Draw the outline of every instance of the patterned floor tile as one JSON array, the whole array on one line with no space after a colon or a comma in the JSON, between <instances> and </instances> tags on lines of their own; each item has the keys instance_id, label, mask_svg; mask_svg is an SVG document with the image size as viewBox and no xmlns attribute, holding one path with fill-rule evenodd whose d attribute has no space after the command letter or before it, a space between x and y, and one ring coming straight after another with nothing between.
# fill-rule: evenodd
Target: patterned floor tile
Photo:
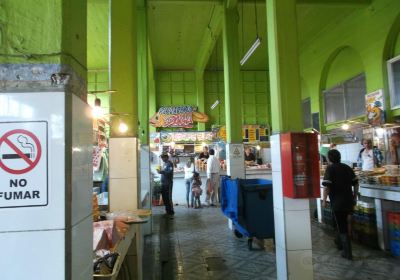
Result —
<instances>
[{"instance_id":1,"label":"patterned floor tile","mask_svg":"<svg viewBox=\"0 0 400 280\"><path fill-rule=\"evenodd\" d=\"M276 279L276 268L275 253L269 249L248 250L246 237L238 240L228 228L227 220L218 208L188 209L184 207L175 207L176 216L173 220L164 218L162 208L156 206L153 210L153 235L146 238L145 243L145 251L144 280L226 280L263 280ZM333 244L333 234L330 229L313 221L312 226L314 280L332 280L341 279L364 280L399 279L400 271L399 260L393 258L386 253L378 250L372 250L357 244L353 244L354 261L351 262L340 257L340 253ZM226 267L221 270L210 270L206 259L211 257L220 258Z\"/></svg>"}]
</instances>

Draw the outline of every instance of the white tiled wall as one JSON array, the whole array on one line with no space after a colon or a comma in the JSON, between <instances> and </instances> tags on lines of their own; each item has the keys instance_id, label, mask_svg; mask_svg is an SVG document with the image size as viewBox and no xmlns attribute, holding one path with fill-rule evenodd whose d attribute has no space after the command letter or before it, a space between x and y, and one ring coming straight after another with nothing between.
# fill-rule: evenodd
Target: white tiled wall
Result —
<instances>
[{"instance_id":1,"label":"white tiled wall","mask_svg":"<svg viewBox=\"0 0 400 280\"><path fill-rule=\"evenodd\" d=\"M309 209L309 199L292 199L283 197L283 192L281 166L280 141L280 135L271 135L271 151L274 204L275 233L276 249L277 275L279 280L288 279L313 279L312 251L311 236L311 229Z\"/></svg>"}]
</instances>

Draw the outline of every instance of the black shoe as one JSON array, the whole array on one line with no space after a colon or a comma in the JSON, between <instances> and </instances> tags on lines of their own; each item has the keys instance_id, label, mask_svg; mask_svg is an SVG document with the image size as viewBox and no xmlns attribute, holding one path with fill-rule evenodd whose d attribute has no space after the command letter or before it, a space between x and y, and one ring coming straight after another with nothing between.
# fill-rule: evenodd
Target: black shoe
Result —
<instances>
[{"instance_id":1,"label":"black shoe","mask_svg":"<svg viewBox=\"0 0 400 280\"><path fill-rule=\"evenodd\" d=\"M336 246L337 249L339 250L343 250L343 246L341 240L340 241L340 236L341 235L337 234L334 240L334 242Z\"/></svg>"},{"instance_id":2,"label":"black shoe","mask_svg":"<svg viewBox=\"0 0 400 280\"><path fill-rule=\"evenodd\" d=\"M342 257L348 259L348 260L352 260L352 253L351 242L349 236L346 234L340 234L340 239L342 243L343 248L343 252L341 254Z\"/></svg>"}]
</instances>

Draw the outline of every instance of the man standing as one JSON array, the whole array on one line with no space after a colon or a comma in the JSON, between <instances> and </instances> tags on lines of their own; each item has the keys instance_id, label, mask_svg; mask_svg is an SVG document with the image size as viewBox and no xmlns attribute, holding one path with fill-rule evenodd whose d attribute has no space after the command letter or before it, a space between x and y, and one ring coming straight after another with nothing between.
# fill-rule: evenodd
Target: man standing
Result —
<instances>
[{"instance_id":1,"label":"man standing","mask_svg":"<svg viewBox=\"0 0 400 280\"><path fill-rule=\"evenodd\" d=\"M163 201L165 206L166 212L168 215L172 216L174 215L174 211L172 201L172 193L173 177L173 173L174 169L173 164L169 159L169 158L168 154L162 154L161 157L163 164L162 168L158 169L157 172L162 175L161 176L161 188L162 186L161 192Z\"/></svg>"},{"instance_id":2,"label":"man standing","mask_svg":"<svg viewBox=\"0 0 400 280\"><path fill-rule=\"evenodd\" d=\"M209 157L207 160L207 178L209 182L210 186L209 191L206 196L206 204L209 205L210 203L210 197L211 199L211 206L215 206L219 200L219 177L220 167L219 160L216 158L214 149L210 149L209 152Z\"/></svg>"},{"instance_id":3,"label":"man standing","mask_svg":"<svg viewBox=\"0 0 400 280\"><path fill-rule=\"evenodd\" d=\"M361 167L363 171L370 171L374 169L374 167L381 167L383 158L382 154L378 148L374 147L373 148L372 140L370 139L364 139L362 143L364 147L360 150L358 158L358 162L360 163L361 161Z\"/></svg>"},{"instance_id":4,"label":"man standing","mask_svg":"<svg viewBox=\"0 0 400 280\"><path fill-rule=\"evenodd\" d=\"M353 208L356 203L358 190L358 180L355 174L351 168L345 164L341 163L341 155L339 151L333 149L328 152L328 156L329 164L326 170L322 184L324 186L323 197L323 206L325 208L327 196L329 195L331 206L337 226L338 232L335 242L338 249L343 250L342 257L351 260L352 258L352 253L350 236Z\"/></svg>"},{"instance_id":5,"label":"man standing","mask_svg":"<svg viewBox=\"0 0 400 280\"><path fill-rule=\"evenodd\" d=\"M205 146L203 147L203 151L201 154L200 152L199 159L205 162L208 160L210 153L209 155L209 150L207 146Z\"/></svg>"}]
</instances>

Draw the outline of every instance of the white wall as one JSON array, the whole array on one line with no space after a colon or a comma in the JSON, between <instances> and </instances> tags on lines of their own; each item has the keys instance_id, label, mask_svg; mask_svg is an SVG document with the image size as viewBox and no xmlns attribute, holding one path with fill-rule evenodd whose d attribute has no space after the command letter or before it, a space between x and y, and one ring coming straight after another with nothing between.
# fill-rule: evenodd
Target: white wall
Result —
<instances>
[{"instance_id":1,"label":"white wall","mask_svg":"<svg viewBox=\"0 0 400 280\"><path fill-rule=\"evenodd\" d=\"M359 152L362 147L360 143L350 143L348 144L343 144L337 145L337 149L341 154L341 161L344 163L356 163L357 161L358 156Z\"/></svg>"}]
</instances>

